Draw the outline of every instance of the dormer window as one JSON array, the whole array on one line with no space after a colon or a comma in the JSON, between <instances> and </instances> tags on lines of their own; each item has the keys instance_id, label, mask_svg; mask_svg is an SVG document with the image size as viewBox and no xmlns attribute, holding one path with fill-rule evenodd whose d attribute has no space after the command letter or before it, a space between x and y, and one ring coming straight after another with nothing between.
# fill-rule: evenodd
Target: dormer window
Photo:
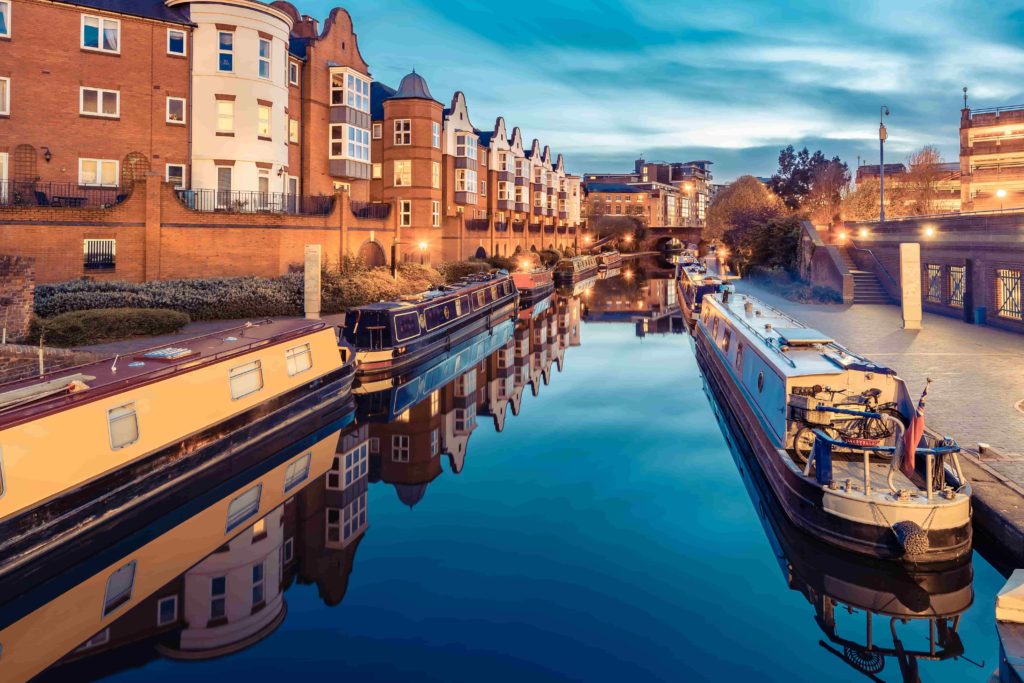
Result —
<instances>
[{"instance_id":1,"label":"dormer window","mask_svg":"<svg viewBox=\"0 0 1024 683\"><path fill-rule=\"evenodd\" d=\"M456 156L475 160L477 157L477 141L475 136L465 133L459 133L456 137Z\"/></svg>"}]
</instances>

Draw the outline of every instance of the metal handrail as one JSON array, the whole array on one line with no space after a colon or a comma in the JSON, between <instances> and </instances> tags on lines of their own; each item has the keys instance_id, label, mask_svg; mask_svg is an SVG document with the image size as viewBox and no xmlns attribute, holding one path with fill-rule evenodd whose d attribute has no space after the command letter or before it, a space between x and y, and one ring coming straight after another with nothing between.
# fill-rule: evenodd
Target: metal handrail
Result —
<instances>
[{"instance_id":1,"label":"metal handrail","mask_svg":"<svg viewBox=\"0 0 1024 683\"><path fill-rule=\"evenodd\" d=\"M887 216L885 223L902 222L929 219L947 218L951 217L998 214L1015 214L1024 213L1024 207L1016 207L1018 208L979 210L975 211L953 212L907 216L891 217ZM865 221L851 221L849 225L879 225L878 220L867 220Z\"/></svg>"},{"instance_id":2,"label":"metal handrail","mask_svg":"<svg viewBox=\"0 0 1024 683\"><path fill-rule=\"evenodd\" d=\"M1008 106L984 108L972 109L970 111L971 115L987 113L999 113L1009 111L1022 111L1024 114L1024 105L1008 105Z\"/></svg>"}]
</instances>

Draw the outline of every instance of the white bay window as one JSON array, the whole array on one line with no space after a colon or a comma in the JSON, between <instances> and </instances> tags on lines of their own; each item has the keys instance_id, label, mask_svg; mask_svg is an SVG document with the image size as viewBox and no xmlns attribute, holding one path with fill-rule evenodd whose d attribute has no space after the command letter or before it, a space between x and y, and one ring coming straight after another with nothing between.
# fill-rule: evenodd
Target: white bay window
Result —
<instances>
[{"instance_id":1,"label":"white bay window","mask_svg":"<svg viewBox=\"0 0 1024 683\"><path fill-rule=\"evenodd\" d=\"M456 191L460 192L477 193L477 171L466 169L456 169Z\"/></svg>"}]
</instances>

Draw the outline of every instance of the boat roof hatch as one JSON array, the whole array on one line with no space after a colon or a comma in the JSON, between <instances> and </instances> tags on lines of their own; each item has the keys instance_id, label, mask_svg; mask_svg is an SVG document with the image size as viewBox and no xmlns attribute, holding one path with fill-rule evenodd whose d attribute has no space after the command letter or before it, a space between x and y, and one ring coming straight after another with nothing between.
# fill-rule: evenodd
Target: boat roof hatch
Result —
<instances>
[{"instance_id":1,"label":"boat roof hatch","mask_svg":"<svg viewBox=\"0 0 1024 683\"><path fill-rule=\"evenodd\" d=\"M794 347L799 346L806 346L832 343L835 341L819 331L809 328L776 328L779 338L780 343L786 345Z\"/></svg>"}]
</instances>

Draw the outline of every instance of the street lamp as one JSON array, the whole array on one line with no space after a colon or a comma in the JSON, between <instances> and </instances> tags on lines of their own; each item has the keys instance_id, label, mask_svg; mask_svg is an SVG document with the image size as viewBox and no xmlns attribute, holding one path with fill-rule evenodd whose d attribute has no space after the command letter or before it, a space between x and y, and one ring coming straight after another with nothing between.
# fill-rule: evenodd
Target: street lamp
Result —
<instances>
[{"instance_id":1,"label":"street lamp","mask_svg":"<svg viewBox=\"0 0 1024 683\"><path fill-rule=\"evenodd\" d=\"M880 151L880 163L879 167L880 179L880 223L884 224L885 220L884 205L884 143L887 138L887 131L884 125L884 116L890 115L890 109L885 105L880 106L880 125L879 129Z\"/></svg>"},{"instance_id":2,"label":"street lamp","mask_svg":"<svg viewBox=\"0 0 1024 683\"><path fill-rule=\"evenodd\" d=\"M1000 200L1000 211L1003 212L1003 201L1008 193L1003 189L999 189L996 191L996 195Z\"/></svg>"},{"instance_id":3,"label":"street lamp","mask_svg":"<svg viewBox=\"0 0 1024 683\"><path fill-rule=\"evenodd\" d=\"M420 251L421 257L421 265L424 265L425 261L425 253L429 245L426 241L420 241L418 245Z\"/></svg>"}]
</instances>

